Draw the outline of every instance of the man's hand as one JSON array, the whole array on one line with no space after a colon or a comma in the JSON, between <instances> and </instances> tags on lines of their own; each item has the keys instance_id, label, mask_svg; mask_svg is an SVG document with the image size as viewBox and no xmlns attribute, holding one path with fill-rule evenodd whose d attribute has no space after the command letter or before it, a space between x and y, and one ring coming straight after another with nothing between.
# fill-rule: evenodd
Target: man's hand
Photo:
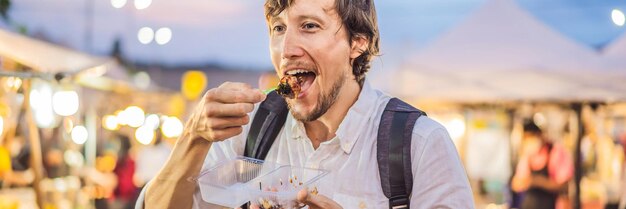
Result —
<instances>
[{"instance_id":1,"label":"man's hand","mask_svg":"<svg viewBox=\"0 0 626 209\"><path fill-rule=\"evenodd\" d=\"M204 138L209 141L221 141L237 135L243 131L242 126L248 123L250 120L248 113L252 112L254 108L254 104L265 100L265 95L260 90L251 88L249 85L242 83L227 82L216 88L208 90L194 111L190 120L187 124L187 131L191 132L191 136Z\"/></svg>"},{"instance_id":2,"label":"man's hand","mask_svg":"<svg viewBox=\"0 0 626 209\"><path fill-rule=\"evenodd\" d=\"M331 199L323 195L318 195L320 194L313 193L307 189L302 189L302 190L298 192L297 199L298 202L309 206L309 209L342 209L342 206L341 206L337 203Z\"/></svg>"},{"instance_id":3,"label":"man's hand","mask_svg":"<svg viewBox=\"0 0 626 209\"><path fill-rule=\"evenodd\" d=\"M184 128L185 132L177 141L168 160L159 173L151 182L147 189L145 199L145 208L192 208L193 196L198 183L187 180L191 177L195 177L201 170L203 163L198 159L205 159L213 141L221 141L242 133L242 126L249 122L248 114L254 110L254 104L264 100L265 96L261 91L253 89L248 84L227 82L216 88L209 90L203 97L187 122Z\"/></svg>"},{"instance_id":4,"label":"man's hand","mask_svg":"<svg viewBox=\"0 0 626 209\"><path fill-rule=\"evenodd\" d=\"M317 194L317 192L312 192L305 188L299 191L297 195L297 201L300 206L296 208L301 208L305 206L309 206L309 209L344 209L339 204L327 197L322 195ZM260 205L251 204L249 209L261 209Z\"/></svg>"}]
</instances>

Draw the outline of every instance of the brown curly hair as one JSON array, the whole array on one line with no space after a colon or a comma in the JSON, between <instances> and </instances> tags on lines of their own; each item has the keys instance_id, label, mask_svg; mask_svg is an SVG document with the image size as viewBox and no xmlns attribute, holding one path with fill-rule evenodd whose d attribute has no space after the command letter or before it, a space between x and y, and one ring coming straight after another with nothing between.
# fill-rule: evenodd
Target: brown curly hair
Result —
<instances>
[{"instance_id":1,"label":"brown curly hair","mask_svg":"<svg viewBox=\"0 0 626 209\"><path fill-rule=\"evenodd\" d=\"M371 59L379 54L379 33L376 12L373 0L335 0L335 8L337 12L342 20L342 25L346 27L348 34L348 40L351 45L353 39L359 37L363 37L367 39L368 43L368 47L361 55L354 59L352 66L353 75L355 76L355 80L362 86L364 81L366 72L369 71ZM266 0L264 7L265 7L265 15L267 20L278 15L292 4L294 0Z\"/></svg>"}]
</instances>

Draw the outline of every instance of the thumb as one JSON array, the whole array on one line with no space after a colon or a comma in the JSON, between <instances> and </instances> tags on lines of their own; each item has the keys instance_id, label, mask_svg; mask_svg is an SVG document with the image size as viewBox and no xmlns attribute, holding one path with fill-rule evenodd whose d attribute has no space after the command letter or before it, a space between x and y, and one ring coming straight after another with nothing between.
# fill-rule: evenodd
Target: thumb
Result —
<instances>
[{"instance_id":1,"label":"thumb","mask_svg":"<svg viewBox=\"0 0 626 209\"><path fill-rule=\"evenodd\" d=\"M313 194L309 192L307 188L300 190L297 195L297 201L300 203L308 205L310 209L316 209L320 208L329 209L340 209L342 208L339 204L327 197L323 195Z\"/></svg>"}]
</instances>

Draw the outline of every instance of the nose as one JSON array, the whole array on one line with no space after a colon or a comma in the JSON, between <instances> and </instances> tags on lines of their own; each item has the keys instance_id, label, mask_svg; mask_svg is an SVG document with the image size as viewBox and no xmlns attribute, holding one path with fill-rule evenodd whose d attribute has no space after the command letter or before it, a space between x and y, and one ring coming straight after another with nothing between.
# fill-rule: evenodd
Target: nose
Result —
<instances>
[{"instance_id":1,"label":"nose","mask_svg":"<svg viewBox=\"0 0 626 209\"><path fill-rule=\"evenodd\" d=\"M298 30L292 27L292 29L287 29L285 34L284 34L282 50L282 58L285 59L293 59L295 58L304 56L304 50L302 44L302 38L303 37L298 34Z\"/></svg>"}]
</instances>

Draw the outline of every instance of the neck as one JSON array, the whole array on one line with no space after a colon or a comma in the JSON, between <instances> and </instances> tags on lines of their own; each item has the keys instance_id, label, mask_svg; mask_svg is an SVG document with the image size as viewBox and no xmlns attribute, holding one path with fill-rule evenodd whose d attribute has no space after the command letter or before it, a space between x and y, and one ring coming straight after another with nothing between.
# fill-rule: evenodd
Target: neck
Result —
<instances>
[{"instance_id":1,"label":"neck","mask_svg":"<svg viewBox=\"0 0 626 209\"><path fill-rule=\"evenodd\" d=\"M316 150L322 142L327 141L333 138L339 126L352 106L358 98L361 88L357 82L353 80L349 80L344 83L334 104L329 108L327 112L315 121L305 122L304 126L308 137L311 141Z\"/></svg>"}]
</instances>

